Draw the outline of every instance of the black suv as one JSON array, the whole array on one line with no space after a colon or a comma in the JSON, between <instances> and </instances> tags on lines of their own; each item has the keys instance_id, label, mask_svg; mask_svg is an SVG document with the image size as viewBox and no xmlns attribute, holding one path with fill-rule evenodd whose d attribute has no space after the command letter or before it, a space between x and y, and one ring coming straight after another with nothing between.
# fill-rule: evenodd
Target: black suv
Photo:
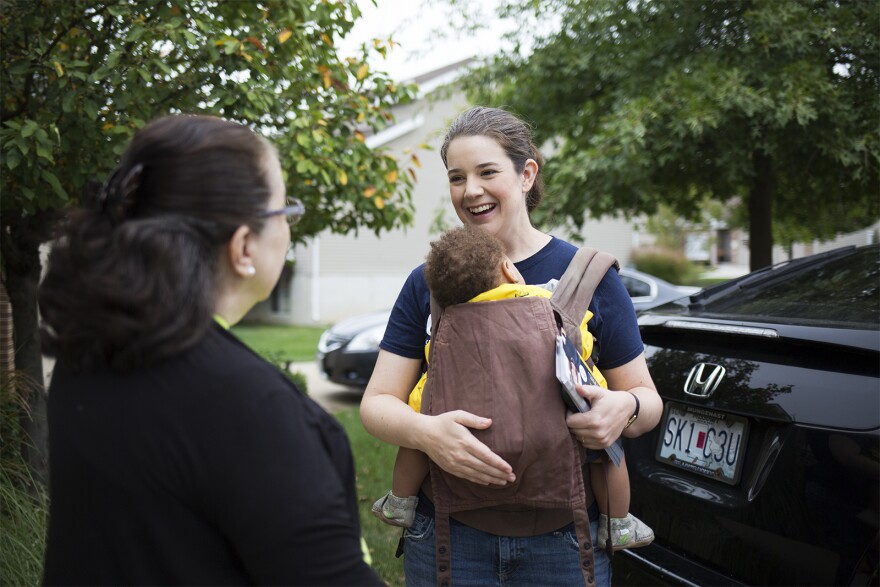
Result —
<instances>
[{"instance_id":1,"label":"black suv","mask_svg":"<svg viewBox=\"0 0 880 587\"><path fill-rule=\"evenodd\" d=\"M657 538L651 546L619 552L614 559L615 584L754 585L878 585L880 486L880 246L846 248L785 263L758 271L640 315L639 322L651 374L664 401L664 415L655 430L625 444L632 486L632 512L651 526Z\"/></svg>"}]
</instances>

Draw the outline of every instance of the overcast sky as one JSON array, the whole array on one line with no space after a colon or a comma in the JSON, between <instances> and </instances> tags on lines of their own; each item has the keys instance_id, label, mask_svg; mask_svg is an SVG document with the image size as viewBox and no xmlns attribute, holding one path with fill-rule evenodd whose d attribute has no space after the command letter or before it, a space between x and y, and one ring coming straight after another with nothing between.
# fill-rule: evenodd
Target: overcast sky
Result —
<instances>
[{"instance_id":1,"label":"overcast sky","mask_svg":"<svg viewBox=\"0 0 880 587\"><path fill-rule=\"evenodd\" d=\"M499 0L472 0L482 12L481 21L487 24L487 28L474 35L461 34L463 27L450 21L449 10L442 1L426 2L422 0L379 0L374 7L371 0L358 0L363 16L356 22L353 30L339 46L344 54L350 52L361 43L377 37L385 38L390 35L398 45L388 54L388 58L371 64L376 68L385 70L396 80L406 79L472 56L492 54L501 47L501 36L509 25L499 22L495 17L495 7Z\"/></svg>"}]
</instances>

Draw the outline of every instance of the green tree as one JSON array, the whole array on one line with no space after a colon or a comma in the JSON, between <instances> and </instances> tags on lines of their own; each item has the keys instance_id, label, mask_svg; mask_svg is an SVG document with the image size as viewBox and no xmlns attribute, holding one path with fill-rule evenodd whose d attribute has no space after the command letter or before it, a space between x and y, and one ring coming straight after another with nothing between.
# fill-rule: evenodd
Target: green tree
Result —
<instances>
[{"instance_id":1,"label":"green tree","mask_svg":"<svg viewBox=\"0 0 880 587\"><path fill-rule=\"evenodd\" d=\"M135 130L159 115L170 113L210 113L250 125L273 141L279 151L292 193L305 202L308 213L292 235L297 241L327 228L343 233L365 227L376 232L412 222L411 188L415 172L386 153L368 148L364 135L391 122L390 106L410 99L414 88L398 86L384 73L370 69L366 56L390 49L390 39L362 46L358 57L341 57L333 44L349 32L360 13L354 0L267 0L243 2L212 0L3 0L0 25L3 94L0 106L0 140L3 195L0 212L4 280L13 306L17 369L42 382L35 290L40 270L39 245L49 239L57 212L77 200L89 180L106 177ZM41 390L31 398L33 418L27 425L38 450L30 455L31 466L41 472L40 449L45 438L45 393Z\"/></svg>"},{"instance_id":2,"label":"green tree","mask_svg":"<svg viewBox=\"0 0 880 587\"><path fill-rule=\"evenodd\" d=\"M878 84L880 3L875 0L521 0L502 9L506 16L534 22L519 26L519 44L489 61L471 78L471 94L480 102L504 106L532 121L539 140L556 142L545 169L554 199L547 202L544 220L558 222L570 219L580 226L587 211L594 215L653 213L662 202L690 221L697 216L704 196L723 203L744 202L753 270L770 264L774 232L785 240L806 231L819 240L868 225L880 215L880 137L880 88ZM553 29L530 40L521 35Z\"/></svg>"}]
</instances>

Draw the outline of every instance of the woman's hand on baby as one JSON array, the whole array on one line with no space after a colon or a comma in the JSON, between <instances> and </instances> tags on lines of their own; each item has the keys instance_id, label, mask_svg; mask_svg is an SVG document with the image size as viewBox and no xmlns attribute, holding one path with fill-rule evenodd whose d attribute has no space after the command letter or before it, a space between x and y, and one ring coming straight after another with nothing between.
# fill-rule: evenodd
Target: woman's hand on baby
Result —
<instances>
[{"instance_id":1,"label":"woman's hand on baby","mask_svg":"<svg viewBox=\"0 0 880 587\"><path fill-rule=\"evenodd\" d=\"M633 401L629 394L607 390L598 386L577 385L577 391L590 403L590 410L585 413L572 413L567 418L567 424L573 433L586 448L597 450L607 448L620 436L627 421L632 408Z\"/></svg>"},{"instance_id":2,"label":"woman's hand on baby","mask_svg":"<svg viewBox=\"0 0 880 587\"><path fill-rule=\"evenodd\" d=\"M483 418L462 410L457 410L434 416L429 416L425 426L426 440L423 450L433 461L445 471L466 480L483 485L505 485L516 480L511 466L473 436L469 429L485 429L492 425L491 419Z\"/></svg>"}]
</instances>

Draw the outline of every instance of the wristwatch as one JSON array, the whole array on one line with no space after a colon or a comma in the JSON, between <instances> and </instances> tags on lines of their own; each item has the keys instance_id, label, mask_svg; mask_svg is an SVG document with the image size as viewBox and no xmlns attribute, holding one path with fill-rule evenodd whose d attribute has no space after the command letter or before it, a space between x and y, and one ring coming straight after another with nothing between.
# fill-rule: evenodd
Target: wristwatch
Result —
<instances>
[{"instance_id":1,"label":"wristwatch","mask_svg":"<svg viewBox=\"0 0 880 587\"><path fill-rule=\"evenodd\" d=\"M640 402L637 396L631 392L627 392L635 399L636 405L634 412L625 425L624 430L630 427L637 419L639 415L640 407Z\"/></svg>"}]
</instances>

